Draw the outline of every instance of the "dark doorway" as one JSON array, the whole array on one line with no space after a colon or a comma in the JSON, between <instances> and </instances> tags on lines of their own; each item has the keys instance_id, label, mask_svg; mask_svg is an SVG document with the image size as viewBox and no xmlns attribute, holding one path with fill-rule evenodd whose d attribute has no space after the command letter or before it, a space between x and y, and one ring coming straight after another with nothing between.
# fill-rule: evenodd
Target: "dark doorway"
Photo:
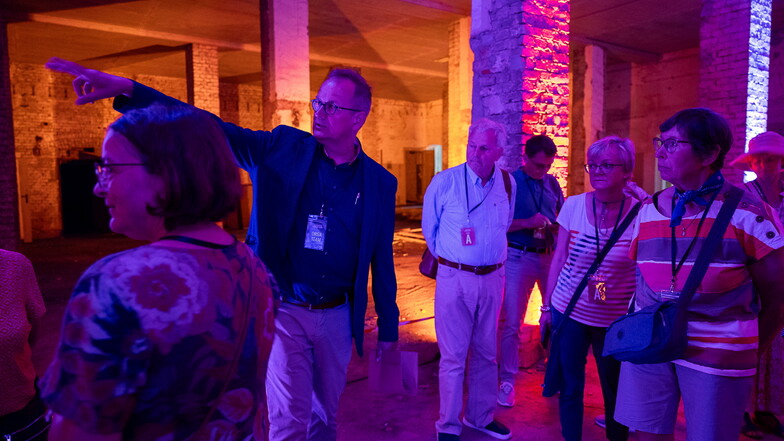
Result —
<instances>
[{"instance_id":1,"label":"dark doorway","mask_svg":"<svg viewBox=\"0 0 784 441\"><path fill-rule=\"evenodd\" d=\"M434 150L412 150L406 150L405 162L406 178L406 204L422 204L424 193L434 174Z\"/></svg>"},{"instance_id":2,"label":"dark doorway","mask_svg":"<svg viewBox=\"0 0 784 441\"><path fill-rule=\"evenodd\" d=\"M61 189L63 236L86 235L109 232L109 215L102 199L97 197L93 193L93 188L96 183L94 168L95 159L80 159L70 161L60 164L60 175Z\"/></svg>"}]
</instances>

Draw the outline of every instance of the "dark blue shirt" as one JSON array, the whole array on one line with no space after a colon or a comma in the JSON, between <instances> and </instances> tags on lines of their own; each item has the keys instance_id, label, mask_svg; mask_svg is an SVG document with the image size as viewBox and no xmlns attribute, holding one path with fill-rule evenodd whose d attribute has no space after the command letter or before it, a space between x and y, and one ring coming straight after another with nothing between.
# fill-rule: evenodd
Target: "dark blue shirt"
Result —
<instances>
[{"instance_id":1,"label":"dark blue shirt","mask_svg":"<svg viewBox=\"0 0 784 441\"><path fill-rule=\"evenodd\" d=\"M520 168L511 173L517 184L517 189L515 201L514 220L533 217L536 213L544 214L554 225L558 213L564 202L563 194L557 180L553 176L548 174L542 179L533 179ZM534 238L534 229L523 229L507 233L508 241L521 245L531 247L545 247L552 248L554 244L554 236L548 232L545 239Z\"/></svg>"},{"instance_id":2,"label":"dark blue shirt","mask_svg":"<svg viewBox=\"0 0 784 441\"><path fill-rule=\"evenodd\" d=\"M285 299L314 304L321 304L352 296L358 259L363 199L361 193L363 167L362 154L350 163L337 165L325 155L323 147L319 145L305 181L302 195L295 214L295 224L289 239L283 280L278 280ZM323 213L327 223L323 251L305 248L306 233L308 224L308 216Z\"/></svg>"}]
</instances>

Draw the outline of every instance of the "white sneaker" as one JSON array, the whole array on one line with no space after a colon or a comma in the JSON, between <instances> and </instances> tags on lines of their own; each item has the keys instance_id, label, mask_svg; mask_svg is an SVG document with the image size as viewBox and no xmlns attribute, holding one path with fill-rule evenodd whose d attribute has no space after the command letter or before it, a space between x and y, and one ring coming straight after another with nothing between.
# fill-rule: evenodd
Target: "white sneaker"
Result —
<instances>
[{"instance_id":1,"label":"white sneaker","mask_svg":"<svg viewBox=\"0 0 784 441\"><path fill-rule=\"evenodd\" d=\"M515 396L514 387L512 383L506 382L502 382L499 389L498 397L497 401L499 405L507 407L513 407L515 403Z\"/></svg>"}]
</instances>

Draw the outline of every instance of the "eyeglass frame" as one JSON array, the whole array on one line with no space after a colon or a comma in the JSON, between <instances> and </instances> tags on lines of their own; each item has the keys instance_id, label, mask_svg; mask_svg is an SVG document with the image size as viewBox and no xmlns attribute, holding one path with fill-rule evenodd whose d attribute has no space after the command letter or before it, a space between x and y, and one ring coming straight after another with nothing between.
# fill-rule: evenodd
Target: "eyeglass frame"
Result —
<instances>
[{"instance_id":1,"label":"eyeglass frame","mask_svg":"<svg viewBox=\"0 0 784 441\"><path fill-rule=\"evenodd\" d=\"M133 166L145 166L149 164L145 163L114 163L106 164L101 161L96 161L94 164L94 171L96 176L97 182L101 187L105 187L111 178L111 176L106 172L110 172L112 167Z\"/></svg>"},{"instance_id":2,"label":"eyeglass frame","mask_svg":"<svg viewBox=\"0 0 784 441\"><path fill-rule=\"evenodd\" d=\"M655 152L658 152L663 146L667 152L671 154L675 152L679 144L691 144L690 141L679 140L676 138L669 138L665 140L659 137L654 137L652 140ZM665 143L674 143L671 148L666 146Z\"/></svg>"},{"instance_id":3,"label":"eyeglass frame","mask_svg":"<svg viewBox=\"0 0 784 441\"><path fill-rule=\"evenodd\" d=\"M619 164L607 163L595 164L586 163L584 166L585 171L590 174L594 173L600 169L603 173L609 173L613 171L614 167L622 167L626 164ZM591 168L595 168L594 172L591 172Z\"/></svg>"},{"instance_id":4,"label":"eyeglass frame","mask_svg":"<svg viewBox=\"0 0 784 441\"><path fill-rule=\"evenodd\" d=\"M311 106L315 113L323 108L327 115L332 115L336 113L338 109L350 111L355 112L363 112L363 110L344 107L336 105L333 101L324 102L317 98L311 99ZM333 108L335 110L330 111L329 108Z\"/></svg>"}]
</instances>

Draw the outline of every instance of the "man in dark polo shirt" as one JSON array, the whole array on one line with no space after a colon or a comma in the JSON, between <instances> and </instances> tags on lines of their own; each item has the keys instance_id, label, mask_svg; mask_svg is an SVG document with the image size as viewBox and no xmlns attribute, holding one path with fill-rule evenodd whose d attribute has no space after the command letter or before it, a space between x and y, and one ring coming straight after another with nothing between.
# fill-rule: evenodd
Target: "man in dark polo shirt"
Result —
<instances>
[{"instance_id":1,"label":"man in dark polo shirt","mask_svg":"<svg viewBox=\"0 0 784 441\"><path fill-rule=\"evenodd\" d=\"M353 337L360 356L362 349L369 269L373 271L373 294L379 329L376 357L395 346L399 312L395 301L396 285L392 248L397 180L394 176L365 154L356 136L366 119L371 107L371 90L364 78L354 70L336 69L329 73L312 104L314 113L312 134L287 126L279 126L271 131L253 131L220 121L238 164L249 173L254 186L253 211L246 241L269 267L279 283L282 303L275 318L276 332L269 360L266 383L270 422L270 440L335 440L338 401L345 384ZM88 69L69 61L53 58L46 67L73 75L78 105L116 96L114 107L122 112L145 107L157 102L172 106L185 104L131 80Z\"/></svg>"},{"instance_id":2,"label":"man in dark polo shirt","mask_svg":"<svg viewBox=\"0 0 784 441\"><path fill-rule=\"evenodd\" d=\"M532 136L526 143L522 167L512 173L517 185L513 222L507 235L508 243L505 294L499 321L499 348L498 353L500 385L497 403L503 406L512 407L515 401L514 384L519 367L520 325L525 316L529 298L535 283L538 283L540 291L545 290L551 259L551 253L555 242L554 225L557 214L564 202L562 191L554 176L547 174L554 160L557 150L553 141L545 135Z\"/></svg>"}]
</instances>

